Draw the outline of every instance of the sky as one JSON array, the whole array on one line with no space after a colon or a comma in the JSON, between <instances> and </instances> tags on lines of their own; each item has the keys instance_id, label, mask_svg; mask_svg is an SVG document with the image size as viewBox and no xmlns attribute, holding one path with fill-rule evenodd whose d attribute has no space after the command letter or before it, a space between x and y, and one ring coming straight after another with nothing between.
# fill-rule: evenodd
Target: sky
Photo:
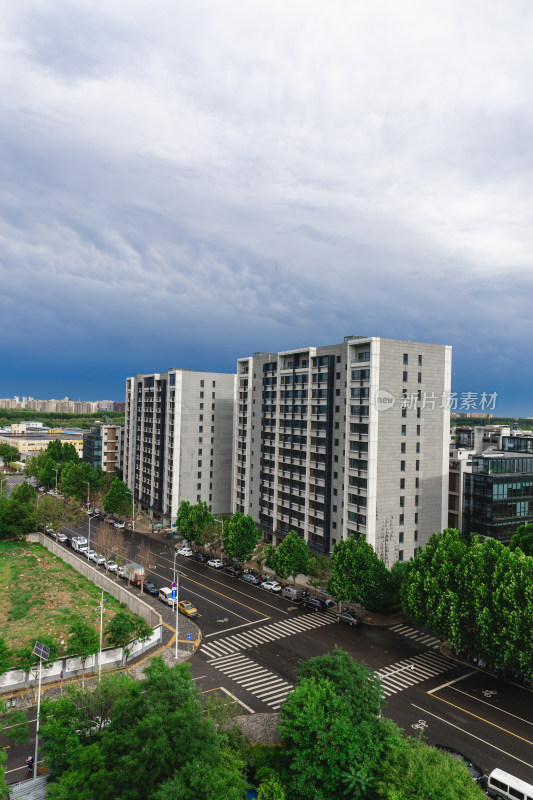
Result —
<instances>
[{"instance_id":1,"label":"sky","mask_svg":"<svg viewBox=\"0 0 533 800\"><path fill-rule=\"evenodd\" d=\"M533 70L533 7L525 0L434 0L293 0L208 0L105 0L20 0L0 8L0 366L0 397L20 396L123 400L126 376L178 367L233 373L237 359L255 352L334 344L350 333L453 345L452 389L458 393L498 393L494 413L532 416L533 171L531 81Z\"/></svg>"}]
</instances>

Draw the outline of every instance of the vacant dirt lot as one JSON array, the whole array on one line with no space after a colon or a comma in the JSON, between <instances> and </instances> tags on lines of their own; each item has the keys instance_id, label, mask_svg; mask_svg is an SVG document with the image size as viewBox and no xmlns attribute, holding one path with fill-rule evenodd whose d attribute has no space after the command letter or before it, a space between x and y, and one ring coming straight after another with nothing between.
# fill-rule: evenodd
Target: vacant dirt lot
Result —
<instances>
[{"instance_id":1,"label":"vacant dirt lot","mask_svg":"<svg viewBox=\"0 0 533 800\"><path fill-rule=\"evenodd\" d=\"M70 627L75 620L80 618L91 623L99 632L101 591L71 568L40 545L26 542L2 542L0 546L0 631L10 649L18 650L44 635L51 635L60 645L59 655L67 655ZM113 598L105 604L104 627L120 607L118 601Z\"/></svg>"}]
</instances>

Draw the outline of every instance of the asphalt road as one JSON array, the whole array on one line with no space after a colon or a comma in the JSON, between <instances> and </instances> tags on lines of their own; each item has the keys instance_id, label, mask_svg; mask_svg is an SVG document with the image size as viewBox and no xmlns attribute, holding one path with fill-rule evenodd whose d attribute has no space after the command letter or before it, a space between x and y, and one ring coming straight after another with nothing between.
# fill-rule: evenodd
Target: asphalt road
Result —
<instances>
[{"instance_id":1,"label":"asphalt road","mask_svg":"<svg viewBox=\"0 0 533 800\"><path fill-rule=\"evenodd\" d=\"M455 662L442 654L437 639L408 626L395 626L397 630L374 626L351 627L337 623L331 612L305 612L299 605L179 555L175 560L179 575L179 596L192 602L200 612L197 622L202 631L202 644L190 661L192 674L202 692L218 691L231 696L249 713L276 711L295 684L298 662L330 651L337 645L378 672L382 678L385 701L384 714L394 720L410 735L421 735L431 744L445 744L466 754L487 773L497 766L533 784L533 691L510 684L501 685L489 674ZM170 586L173 577L174 551L172 543L150 540L154 554L154 568L148 578L157 586ZM144 538L142 534L125 532L123 556L134 561L137 550ZM173 612L157 600L150 598L169 625L173 624ZM86 520L79 526L87 539L88 525ZM66 528L67 536L81 532Z\"/></svg>"}]
</instances>

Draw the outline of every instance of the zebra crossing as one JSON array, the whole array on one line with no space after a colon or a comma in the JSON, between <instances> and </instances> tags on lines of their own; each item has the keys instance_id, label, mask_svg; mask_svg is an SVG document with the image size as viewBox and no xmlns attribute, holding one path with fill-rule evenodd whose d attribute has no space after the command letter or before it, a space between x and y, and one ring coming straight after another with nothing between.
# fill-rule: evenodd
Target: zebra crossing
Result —
<instances>
[{"instance_id":1,"label":"zebra crossing","mask_svg":"<svg viewBox=\"0 0 533 800\"><path fill-rule=\"evenodd\" d=\"M437 649L440 647L441 641L436 637L404 624L398 624L390 627L390 630L407 637L429 648Z\"/></svg>"},{"instance_id":2,"label":"zebra crossing","mask_svg":"<svg viewBox=\"0 0 533 800\"><path fill-rule=\"evenodd\" d=\"M330 612L316 612L296 616L289 620L284 620L245 631L235 635L226 637L201 645L201 652L209 658L216 658L240 652L255 646L267 643L329 624L336 621L336 615Z\"/></svg>"},{"instance_id":3,"label":"zebra crossing","mask_svg":"<svg viewBox=\"0 0 533 800\"><path fill-rule=\"evenodd\" d=\"M383 694L387 697L453 668L457 665L450 659L440 654L429 650L397 662L381 670L376 670L376 674L380 677L383 689Z\"/></svg>"},{"instance_id":4,"label":"zebra crossing","mask_svg":"<svg viewBox=\"0 0 533 800\"><path fill-rule=\"evenodd\" d=\"M212 666L270 707L273 711L278 710L288 693L292 691L293 685L240 653L215 659L207 662Z\"/></svg>"}]
</instances>

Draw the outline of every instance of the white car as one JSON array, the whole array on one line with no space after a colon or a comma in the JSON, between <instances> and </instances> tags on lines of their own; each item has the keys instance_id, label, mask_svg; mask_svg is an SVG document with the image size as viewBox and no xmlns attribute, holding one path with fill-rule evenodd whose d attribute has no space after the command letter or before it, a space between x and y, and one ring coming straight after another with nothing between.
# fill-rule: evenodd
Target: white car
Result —
<instances>
[{"instance_id":1,"label":"white car","mask_svg":"<svg viewBox=\"0 0 533 800\"><path fill-rule=\"evenodd\" d=\"M95 557L93 557L93 561L99 566L105 565L105 557L102 555L98 555Z\"/></svg>"},{"instance_id":2,"label":"white car","mask_svg":"<svg viewBox=\"0 0 533 800\"><path fill-rule=\"evenodd\" d=\"M107 570L110 572L116 573L118 568L118 566L114 560L109 560L106 564Z\"/></svg>"},{"instance_id":3,"label":"white car","mask_svg":"<svg viewBox=\"0 0 533 800\"><path fill-rule=\"evenodd\" d=\"M181 555L186 557L190 557L194 554L193 553L192 549L188 547L182 547L181 549L177 550L178 555Z\"/></svg>"},{"instance_id":4,"label":"white car","mask_svg":"<svg viewBox=\"0 0 533 800\"><path fill-rule=\"evenodd\" d=\"M218 558L214 558L207 561L208 566L215 567L213 568L219 569L223 567L223 561Z\"/></svg>"},{"instance_id":5,"label":"white car","mask_svg":"<svg viewBox=\"0 0 533 800\"><path fill-rule=\"evenodd\" d=\"M68 539L68 538L65 533L59 532L57 538L60 543L65 543Z\"/></svg>"},{"instance_id":6,"label":"white car","mask_svg":"<svg viewBox=\"0 0 533 800\"><path fill-rule=\"evenodd\" d=\"M91 548L85 552L85 556L89 559L95 561L97 555L96 551Z\"/></svg>"},{"instance_id":7,"label":"white car","mask_svg":"<svg viewBox=\"0 0 533 800\"><path fill-rule=\"evenodd\" d=\"M123 529L125 528L125 524L124 521L119 521L121 522L114 522L114 527L118 529Z\"/></svg>"},{"instance_id":8,"label":"white car","mask_svg":"<svg viewBox=\"0 0 533 800\"><path fill-rule=\"evenodd\" d=\"M46 527L46 534L48 534L50 536L55 537L55 533L54 529L50 527Z\"/></svg>"},{"instance_id":9,"label":"white car","mask_svg":"<svg viewBox=\"0 0 533 800\"><path fill-rule=\"evenodd\" d=\"M266 581L260 584L262 588L270 592L279 593L282 589L281 585L275 581Z\"/></svg>"},{"instance_id":10,"label":"white car","mask_svg":"<svg viewBox=\"0 0 533 800\"><path fill-rule=\"evenodd\" d=\"M127 578L127 574L124 566L120 566L119 568L118 566L118 573L117 573L119 578L125 579Z\"/></svg>"}]
</instances>

